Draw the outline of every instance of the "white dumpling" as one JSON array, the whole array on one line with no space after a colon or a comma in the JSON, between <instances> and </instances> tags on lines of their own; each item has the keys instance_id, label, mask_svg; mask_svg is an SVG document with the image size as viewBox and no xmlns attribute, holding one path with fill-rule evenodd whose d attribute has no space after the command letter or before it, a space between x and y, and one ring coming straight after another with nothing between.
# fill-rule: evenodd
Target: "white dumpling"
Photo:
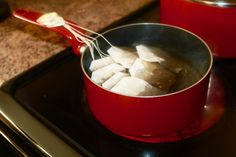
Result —
<instances>
[{"instance_id":1,"label":"white dumpling","mask_svg":"<svg viewBox=\"0 0 236 157\"><path fill-rule=\"evenodd\" d=\"M106 57L95 60L92 61L89 68L91 71L94 71L110 64L114 63L114 60L109 56L107 57Z\"/></svg>"},{"instance_id":2,"label":"white dumpling","mask_svg":"<svg viewBox=\"0 0 236 157\"><path fill-rule=\"evenodd\" d=\"M138 45L136 48L138 52L140 58L147 61L151 62L152 60L147 59L150 58L151 58L152 54L154 55L154 59L153 61L157 60L161 65L166 68L170 71L175 72L173 73L179 74L184 68L184 67L187 63L181 58L173 53L168 52L158 47L151 47L143 45ZM164 59L159 61L158 60L159 60L158 58ZM149 52L152 52L150 56ZM147 55L146 57L144 56ZM144 51L141 51L142 50ZM158 57L155 57L156 56Z\"/></svg>"},{"instance_id":3,"label":"white dumpling","mask_svg":"<svg viewBox=\"0 0 236 157\"><path fill-rule=\"evenodd\" d=\"M164 61L165 59L158 56L153 50L148 48L147 46L141 45L137 45L136 48L138 54L140 59L150 62L159 62L159 63Z\"/></svg>"},{"instance_id":4,"label":"white dumpling","mask_svg":"<svg viewBox=\"0 0 236 157\"><path fill-rule=\"evenodd\" d=\"M132 96L150 96L162 94L164 93L159 89L155 87L154 87L147 82L141 79L133 77L124 77L110 90L112 91L121 94Z\"/></svg>"},{"instance_id":5,"label":"white dumpling","mask_svg":"<svg viewBox=\"0 0 236 157\"><path fill-rule=\"evenodd\" d=\"M163 67L158 63L148 62L141 59L136 59L136 60L129 70L130 75L134 77L136 77L142 79L146 81L150 84L161 89L161 90L168 91L174 84L176 80L176 75L170 71Z\"/></svg>"},{"instance_id":6,"label":"white dumpling","mask_svg":"<svg viewBox=\"0 0 236 157\"><path fill-rule=\"evenodd\" d=\"M114 46L110 47L107 51L108 53L115 62L120 64L126 68L130 68L131 66L138 57L136 54L130 51L120 48Z\"/></svg>"},{"instance_id":7,"label":"white dumpling","mask_svg":"<svg viewBox=\"0 0 236 157\"><path fill-rule=\"evenodd\" d=\"M103 87L109 90L110 89L116 85L123 77L129 76L129 74L127 73L121 72L119 72L117 73L112 76L102 84Z\"/></svg>"},{"instance_id":8,"label":"white dumpling","mask_svg":"<svg viewBox=\"0 0 236 157\"><path fill-rule=\"evenodd\" d=\"M125 69L124 67L116 63L113 63L104 67L94 71L93 73L92 71L91 79L96 83L101 85L104 82L110 77L116 73L119 72L124 71Z\"/></svg>"}]
</instances>

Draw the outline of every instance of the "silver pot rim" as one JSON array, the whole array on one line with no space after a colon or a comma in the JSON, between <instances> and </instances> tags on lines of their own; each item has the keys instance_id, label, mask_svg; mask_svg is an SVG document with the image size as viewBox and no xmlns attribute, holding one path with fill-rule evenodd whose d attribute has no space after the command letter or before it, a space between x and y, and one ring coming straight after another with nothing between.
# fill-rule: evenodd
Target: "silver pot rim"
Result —
<instances>
[{"instance_id":1,"label":"silver pot rim","mask_svg":"<svg viewBox=\"0 0 236 157\"><path fill-rule=\"evenodd\" d=\"M236 7L236 0L191 0L191 1L199 3L206 5L212 6L223 7Z\"/></svg>"}]
</instances>

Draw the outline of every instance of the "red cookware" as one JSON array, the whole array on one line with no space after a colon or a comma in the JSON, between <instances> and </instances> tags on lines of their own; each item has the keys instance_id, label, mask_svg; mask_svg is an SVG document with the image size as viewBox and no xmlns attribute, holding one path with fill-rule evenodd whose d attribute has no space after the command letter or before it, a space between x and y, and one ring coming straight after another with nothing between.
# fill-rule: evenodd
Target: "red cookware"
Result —
<instances>
[{"instance_id":1,"label":"red cookware","mask_svg":"<svg viewBox=\"0 0 236 157\"><path fill-rule=\"evenodd\" d=\"M163 23L179 26L183 28L187 29L194 33L198 35L205 40L211 49L215 57L220 58L235 58L236 56L235 36L236 36L236 0L223 0L225 1L219 0L160 0L161 8L160 21Z\"/></svg>"},{"instance_id":2,"label":"red cookware","mask_svg":"<svg viewBox=\"0 0 236 157\"><path fill-rule=\"evenodd\" d=\"M56 31L64 35L69 40L73 47L76 54L81 54L81 65L83 72L84 82L87 95L87 99L90 109L94 116L100 123L111 131L120 135L145 138L166 135L170 133L175 132L184 128L197 119L202 112L205 104L208 87L209 76L212 65L212 56L210 50L204 41L197 36L186 30L176 27L163 24L153 23L143 23L120 26L102 33L102 35L114 45L118 46L134 48L136 44L144 44L153 46L157 45L168 51L170 53L176 53L189 63L200 73L201 77L196 82L181 90L164 95L154 96L129 96L115 93L107 90L96 84L90 79L91 71L89 70L89 66L92 60L91 54L86 46L83 50L79 48L85 44L75 41L75 37L64 28L62 26L50 28L35 21L43 14L35 12L22 10L17 10L12 14L16 17L51 30ZM97 36L97 40L104 53L110 46L103 40L101 36Z\"/></svg>"}]
</instances>

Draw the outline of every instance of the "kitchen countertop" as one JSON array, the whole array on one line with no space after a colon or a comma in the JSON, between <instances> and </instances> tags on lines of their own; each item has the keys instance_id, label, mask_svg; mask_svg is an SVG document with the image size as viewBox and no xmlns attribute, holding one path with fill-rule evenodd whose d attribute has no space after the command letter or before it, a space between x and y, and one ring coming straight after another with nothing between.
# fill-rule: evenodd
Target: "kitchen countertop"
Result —
<instances>
[{"instance_id":1,"label":"kitchen countertop","mask_svg":"<svg viewBox=\"0 0 236 157\"><path fill-rule=\"evenodd\" d=\"M11 16L0 23L0 87L5 82L10 79L32 67L70 46L61 36L57 34L17 19ZM131 14L139 9L151 4L154 0L125 0L127 1L119 0L49 0L45 1L39 0L10 0L8 1L11 11L17 8L23 8L46 13L54 11L58 12L62 16L75 22L79 25L91 29L95 31L99 31Z\"/></svg>"}]
</instances>

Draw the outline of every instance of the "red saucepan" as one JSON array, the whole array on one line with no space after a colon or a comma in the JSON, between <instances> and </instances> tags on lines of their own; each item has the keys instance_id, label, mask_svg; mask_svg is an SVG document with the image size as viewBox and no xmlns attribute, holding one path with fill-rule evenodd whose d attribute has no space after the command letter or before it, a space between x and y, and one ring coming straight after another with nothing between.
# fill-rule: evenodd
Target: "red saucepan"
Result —
<instances>
[{"instance_id":1,"label":"red saucepan","mask_svg":"<svg viewBox=\"0 0 236 157\"><path fill-rule=\"evenodd\" d=\"M161 14L160 19L162 23L164 23L179 26L183 28L187 29L195 33L205 40L211 49L215 57L222 58L235 58L236 56L235 35L236 37L236 1L234 0L173 0L161 0Z\"/></svg>"},{"instance_id":2,"label":"red saucepan","mask_svg":"<svg viewBox=\"0 0 236 157\"><path fill-rule=\"evenodd\" d=\"M77 55L81 54L81 64L83 72L84 82L87 94L88 103L92 113L101 124L113 132L120 135L138 137L144 138L160 136L175 132L184 128L197 119L204 109L208 88L209 75L212 65L212 56L208 47L205 42L195 35L183 29L167 25L155 23L140 23L121 26L102 33L113 45L129 47L134 48L136 44L144 44L153 46L158 45L170 53L175 53L192 65L200 75L199 79L184 89L173 92L168 94L156 96L130 96L119 94L109 91L94 83L90 78L91 72L89 68L92 58L88 48L85 46L83 53L81 48L84 44L76 41L74 36L61 26L48 29L58 32L65 36L70 41ZM15 10L14 16L21 19L43 27L47 27L36 22L37 17L38 18L43 14L35 12L22 10ZM100 36L96 37L101 49L105 53L109 46Z\"/></svg>"}]
</instances>

